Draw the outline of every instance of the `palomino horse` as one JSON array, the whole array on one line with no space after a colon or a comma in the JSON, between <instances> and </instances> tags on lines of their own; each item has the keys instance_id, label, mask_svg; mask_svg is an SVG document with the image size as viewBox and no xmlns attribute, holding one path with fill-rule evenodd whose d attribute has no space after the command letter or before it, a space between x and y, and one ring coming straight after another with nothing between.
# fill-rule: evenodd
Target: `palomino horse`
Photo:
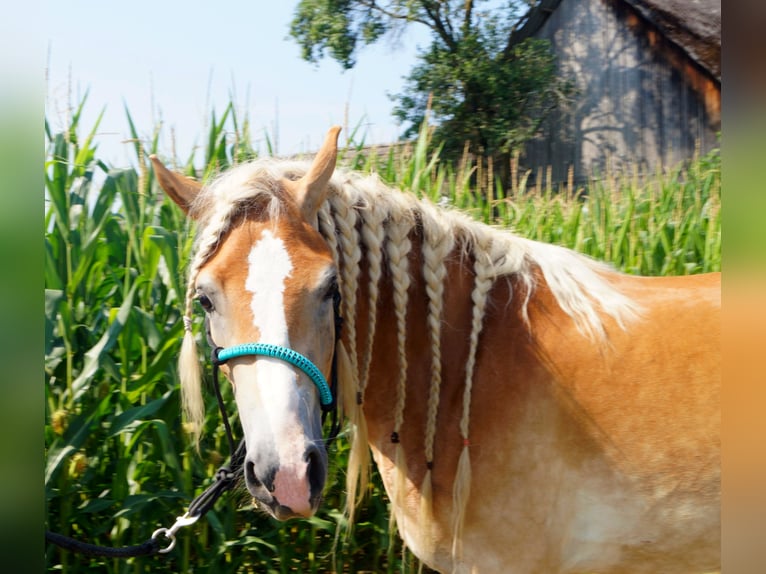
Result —
<instances>
[{"instance_id":1,"label":"palomino horse","mask_svg":"<svg viewBox=\"0 0 766 574\"><path fill-rule=\"evenodd\" d=\"M196 298L207 313L209 338L224 349L258 342L281 350L276 356L232 355L222 368L233 385L247 446L245 484L260 506L278 518L313 515L319 503L328 464L321 433L319 388L326 392L325 382L286 361L283 353L296 352L329 378L335 352L343 407L351 422L352 448L348 472L348 510L351 514L367 478L369 445L389 495L399 532L414 554L433 569L463 572L704 572L719 568L720 519L719 358L720 274L656 279L628 276L567 249L523 239L384 186L377 178L335 171L338 128L333 128L312 164L264 159L230 169L205 187L167 170L153 157L161 187L199 224L186 301L186 334L180 363L187 415L197 423L202 417L199 370L191 327L192 303ZM342 336L336 343L332 301L337 289L341 293Z\"/></svg>"}]
</instances>

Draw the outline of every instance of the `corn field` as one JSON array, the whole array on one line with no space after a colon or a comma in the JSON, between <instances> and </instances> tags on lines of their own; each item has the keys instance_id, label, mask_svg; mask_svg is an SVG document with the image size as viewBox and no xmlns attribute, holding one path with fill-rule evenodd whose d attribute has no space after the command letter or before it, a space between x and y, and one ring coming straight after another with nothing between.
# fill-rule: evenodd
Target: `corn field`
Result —
<instances>
[{"instance_id":1,"label":"corn field","mask_svg":"<svg viewBox=\"0 0 766 574\"><path fill-rule=\"evenodd\" d=\"M93 126L80 126L83 101L64 130L54 133L46 121L45 204L45 482L47 529L100 545L121 546L144 543L157 528L171 526L229 456L213 393L208 395L206 430L198 453L191 444L182 421L175 363L180 349L185 271L194 232L179 209L163 196L147 159L152 152L189 174L206 176L258 155L250 145L249 124L229 105L219 119L213 113L203 157L179 161L158 148L160 130L142 140L126 109L126 119L135 147L135 167L117 170L99 159L97 149L98 120ZM353 130L339 162L360 171L374 171L391 184L467 212L486 223L515 230L520 235L573 248L633 274L670 275L721 270L721 171L718 151L676 169L646 177L638 174L607 174L582 188L540 189L528 184L528 174L518 173L507 190L482 165L467 160L456 166L440 162L438 152L429 152L427 127L413 146L381 156L354 142L358 130ZM353 532L347 534L342 513L348 444L341 438L334 446L323 506L314 518L280 523L254 512L245 490L224 496L201 521L179 532L177 547L167 555L126 560L87 558L46 546L47 569L62 573L219 572L416 572L419 565L389 530L388 500L375 473ZM237 420L229 387L223 388L236 430Z\"/></svg>"}]
</instances>

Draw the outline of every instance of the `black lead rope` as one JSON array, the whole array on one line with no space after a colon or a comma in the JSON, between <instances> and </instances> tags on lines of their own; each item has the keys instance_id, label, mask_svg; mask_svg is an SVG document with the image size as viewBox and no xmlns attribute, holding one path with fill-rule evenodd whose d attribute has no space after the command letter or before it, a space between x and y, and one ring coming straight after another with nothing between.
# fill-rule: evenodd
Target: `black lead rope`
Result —
<instances>
[{"instance_id":1,"label":"black lead rope","mask_svg":"<svg viewBox=\"0 0 766 574\"><path fill-rule=\"evenodd\" d=\"M170 528L161 528L155 531L150 539L140 545L114 548L87 543L50 531L46 531L46 540L62 548L90 556L98 556L114 558L126 558L166 553L173 549L176 542L175 535L178 529L192 524L209 511L223 494L234 487L242 473L246 450L244 439L235 447L231 426L224 405L218 379L218 370L220 363L217 358L217 349L213 349L213 381L215 393L222 416L230 451L230 464L223 466L217 470L212 484L192 501L186 514L177 518L176 523ZM167 547L163 548L160 537L165 538L171 542Z\"/></svg>"},{"instance_id":2,"label":"black lead rope","mask_svg":"<svg viewBox=\"0 0 766 574\"><path fill-rule=\"evenodd\" d=\"M223 422L229 446L230 452L234 457L235 449L233 435L220 388L219 379L219 368L222 363L218 357L218 353L223 348L213 345L211 353L211 361L213 366L212 373L214 390L220 412ZM244 444L244 439L239 443L241 448Z\"/></svg>"},{"instance_id":3,"label":"black lead rope","mask_svg":"<svg viewBox=\"0 0 766 574\"><path fill-rule=\"evenodd\" d=\"M161 528L155 531L150 539L140 545L121 547L108 547L87 543L56 533L46 530L45 537L47 541L62 548L90 556L98 556L116 558L126 558L166 553L174 548L176 541L175 534L180 528L191 525L211 509L222 494L233 488L241 474L246 450L245 443L243 439L231 456L230 464L219 468L211 485L192 501L186 514L178 518L173 526L169 528ZM163 548L160 536L170 541L169 545Z\"/></svg>"},{"instance_id":4,"label":"black lead rope","mask_svg":"<svg viewBox=\"0 0 766 574\"><path fill-rule=\"evenodd\" d=\"M239 478L242 474L242 470L246 451L246 445L244 439L242 439L231 457L231 462L230 466L224 466L218 469L216 473L214 482L202 493L193 500L189 507L188 514L193 517L199 517L208 512L223 493L233 488Z\"/></svg>"},{"instance_id":5,"label":"black lead rope","mask_svg":"<svg viewBox=\"0 0 766 574\"><path fill-rule=\"evenodd\" d=\"M161 551L161 541L157 538L152 538L146 542L140 545L115 548L96 545L82 542L63 535L46 530L45 537L48 542L56 545L64 549L89 556L97 556L115 558L126 558L153 555Z\"/></svg>"}]
</instances>

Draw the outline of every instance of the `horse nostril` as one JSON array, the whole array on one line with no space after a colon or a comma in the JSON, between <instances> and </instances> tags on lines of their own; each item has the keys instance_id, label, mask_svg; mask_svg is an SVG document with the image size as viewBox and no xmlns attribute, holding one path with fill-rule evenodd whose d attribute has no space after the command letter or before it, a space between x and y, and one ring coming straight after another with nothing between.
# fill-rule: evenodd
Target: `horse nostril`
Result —
<instances>
[{"instance_id":1,"label":"horse nostril","mask_svg":"<svg viewBox=\"0 0 766 574\"><path fill-rule=\"evenodd\" d=\"M255 474L255 466L253 462L247 460L245 467L245 475L246 483L250 486L259 486L260 482L257 478Z\"/></svg>"},{"instance_id":2,"label":"horse nostril","mask_svg":"<svg viewBox=\"0 0 766 574\"><path fill-rule=\"evenodd\" d=\"M261 487L265 487L272 493L274 489L273 480L271 485L264 484L264 482L259 479L255 471L255 464L251 461L247 461L245 465L245 478L248 488L253 489Z\"/></svg>"},{"instance_id":3,"label":"horse nostril","mask_svg":"<svg viewBox=\"0 0 766 574\"><path fill-rule=\"evenodd\" d=\"M305 457L307 464L306 470L312 497L318 496L321 492L324 486L326 465L323 460L322 456L323 452L317 446L312 446L307 450Z\"/></svg>"}]
</instances>

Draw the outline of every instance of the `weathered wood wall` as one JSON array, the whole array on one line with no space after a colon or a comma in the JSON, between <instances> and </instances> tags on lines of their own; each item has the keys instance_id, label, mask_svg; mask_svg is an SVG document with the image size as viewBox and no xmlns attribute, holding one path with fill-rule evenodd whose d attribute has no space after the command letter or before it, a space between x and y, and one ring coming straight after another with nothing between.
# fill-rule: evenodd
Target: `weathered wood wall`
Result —
<instances>
[{"instance_id":1,"label":"weathered wood wall","mask_svg":"<svg viewBox=\"0 0 766 574\"><path fill-rule=\"evenodd\" d=\"M720 129L720 85L700 67L687 59L679 48L671 44L621 2L606 0L563 0L534 36L550 40L561 72L575 81L579 93L566 111L558 112L546 122L542 134L527 146L521 165L534 170L551 167L553 182L565 181L571 165L577 182L604 171L608 164L615 169L637 166L644 171L673 166L682 160L691 158L697 149L703 153L718 145L717 133Z\"/></svg>"}]
</instances>

